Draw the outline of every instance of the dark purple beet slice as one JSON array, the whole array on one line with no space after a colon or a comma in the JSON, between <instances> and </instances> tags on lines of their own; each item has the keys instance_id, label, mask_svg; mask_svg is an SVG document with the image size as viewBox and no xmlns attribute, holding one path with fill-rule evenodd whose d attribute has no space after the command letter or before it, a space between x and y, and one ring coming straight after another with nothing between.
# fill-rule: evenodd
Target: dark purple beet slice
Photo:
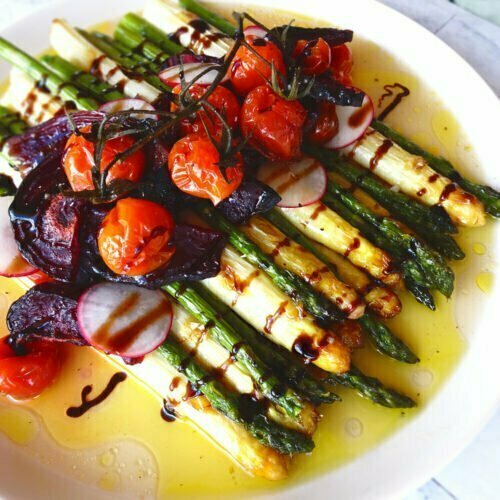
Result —
<instances>
[{"instance_id":1,"label":"dark purple beet slice","mask_svg":"<svg viewBox=\"0 0 500 500\"><path fill-rule=\"evenodd\" d=\"M242 183L231 195L220 203L217 208L229 221L235 224L243 223L252 216L259 213L265 212L273 208L281 199L279 195L270 187L256 180L245 179Z\"/></svg>"},{"instance_id":2,"label":"dark purple beet slice","mask_svg":"<svg viewBox=\"0 0 500 500\"><path fill-rule=\"evenodd\" d=\"M59 157L63 152L66 142L72 131L70 124L66 115L61 115L29 129L19 135L9 138L4 145L4 150L17 168L25 175L46 160L53 158ZM71 114L73 121L77 128L81 128L87 125L103 119L104 115L98 112L82 111Z\"/></svg>"},{"instance_id":3,"label":"dark purple beet slice","mask_svg":"<svg viewBox=\"0 0 500 500\"><path fill-rule=\"evenodd\" d=\"M344 106L361 106L365 95L362 91L356 88L347 87L329 76L326 76L315 79L308 97L316 101L327 101L333 104Z\"/></svg>"},{"instance_id":4,"label":"dark purple beet slice","mask_svg":"<svg viewBox=\"0 0 500 500\"><path fill-rule=\"evenodd\" d=\"M12 341L16 346L32 340L42 339L51 341L66 342L80 346L88 344L80 333L76 316L77 302L82 290L72 285L61 283L49 283L38 284L10 306L7 318L7 325L10 332Z\"/></svg>"},{"instance_id":5,"label":"dark purple beet slice","mask_svg":"<svg viewBox=\"0 0 500 500\"><path fill-rule=\"evenodd\" d=\"M65 175L60 166L59 159L55 159L44 163L31 172L23 181L10 208L10 216L16 239L21 253L27 261L54 279L66 282L74 281L77 277L79 266L79 259L80 247L78 239L80 224L85 211L89 203L81 198L66 197L56 192L67 187Z\"/></svg>"},{"instance_id":6,"label":"dark purple beet slice","mask_svg":"<svg viewBox=\"0 0 500 500\"><path fill-rule=\"evenodd\" d=\"M276 27L270 30L270 35L281 40L282 33L286 31L286 37L287 43L291 48L293 50L296 41L301 40L312 41L322 37L329 45L338 46L352 41L353 37L353 31L349 30L333 28L308 28L285 25L283 26Z\"/></svg>"}]
</instances>

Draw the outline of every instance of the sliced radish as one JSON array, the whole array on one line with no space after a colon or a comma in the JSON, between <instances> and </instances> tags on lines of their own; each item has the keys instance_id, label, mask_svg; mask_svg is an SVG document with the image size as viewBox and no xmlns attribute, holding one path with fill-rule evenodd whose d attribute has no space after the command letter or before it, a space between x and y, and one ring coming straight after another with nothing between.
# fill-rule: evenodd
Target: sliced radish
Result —
<instances>
[{"instance_id":1,"label":"sliced radish","mask_svg":"<svg viewBox=\"0 0 500 500\"><path fill-rule=\"evenodd\" d=\"M121 111L133 110L144 111L155 111L155 108L151 104L144 100L139 98L123 98L104 103L99 107L99 111L103 113L109 114ZM158 115L149 113L137 113L137 118L142 119L147 118L158 119Z\"/></svg>"},{"instance_id":2,"label":"sliced radish","mask_svg":"<svg viewBox=\"0 0 500 500\"><path fill-rule=\"evenodd\" d=\"M212 63L200 62L194 62L181 65L173 66L166 68L160 72L158 76L163 82L171 87L173 87L181 83L180 76L183 70L185 82L189 83L194 80L198 85L211 85L220 72L220 65ZM221 83L228 80L227 74L225 75Z\"/></svg>"},{"instance_id":3,"label":"sliced radish","mask_svg":"<svg viewBox=\"0 0 500 500\"><path fill-rule=\"evenodd\" d=\"M327 183L327 174L325 168L315 159L309 157L305 157L299 160L283 162L269 162L263 165L259 170L257 174L258 179L272 187L282 198L278 206L285 208L296 208L309 205L321 199L326 191Z\"/></svg>"},{"instance_id":4,"label":"sliced radish","mask_svg":"<svg viewBox=\"0 0 500 500\"><path fill-rule=\"evenodd\" d=\"M324 147L331 149L339 149L348 146L358 140L366 131L373 119L374 115L374 107L372 101L368 95L365 95L361 107L345 106L336 106L336 112L338 119L338 133L329 141L324 144Z\"/></svg>"},{"instance_id":5,"label":"sliced radish","mask_svg":"<svg viewBox=\"0 0 500 500\"><path fill-rule=\"evenodd\" d=\"M247 36L254 36L258 38L265 38L268 34L268 32L264 29L259 26L253 25L249 26L244 29L244 35Z\"/></svg>"},{"instance_id":6,"label":"sliced radish","mask_svg":"<svg viewBox=\"0 0 500 500\"><path fill-rule=\"evenodd\" d=\"M129 358L141 357L157 348L166 339L171 327L173 316L171 303L164 293L158 290L149 290L132 285L113 283L100 283L89 288L80 298L77 309L77 318L82 335L92 346L107 353L115 354Z\"/></svg>"},{"instance_id":7,"label":"sliced radish","mask_svg":"<svg viewBox=\"0 0 500 500\"><path fill-rule=\"evenodd\" d=\"M1 243L0 250L0 275L7 277L18 277L27 276L37 271L37 268L26 262L19 251L15 238L8 211L11 204L14 198L13 196L0 197L0 239Z\"/></svg>"}]
</instances>

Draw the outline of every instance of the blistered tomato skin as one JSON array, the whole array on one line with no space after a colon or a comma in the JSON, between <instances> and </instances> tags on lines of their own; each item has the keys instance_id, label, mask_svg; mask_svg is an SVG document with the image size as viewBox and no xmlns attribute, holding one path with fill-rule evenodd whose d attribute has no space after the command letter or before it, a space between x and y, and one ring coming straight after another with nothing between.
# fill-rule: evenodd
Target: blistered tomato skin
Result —
<instances>
[{"instance_id":1,"label":"blistered tomato skin","mask_svg":"<svg viewBox=\"0 0 500 500\"><path fill-rule=\"evenodd\" d=\"M175 143L169 155L168 164L172 180L181 191L193 196L211 200L215 206L229 196L241 183L243 176L242 158L240 152L235 156L233 165L226 167L224 176L219 168L220 156L218 151L207 136L194 134L186 136Z\"/></svg>"},{"instance_id":2,"label":"blistered tomato skin","mask_svg":"<svg viewBox=\"0 0 500 500\"><path fill-rule=\"evenodd\" d=\"M217 86L207 99L208 104L214 108L224 119L231 129L235 129L238 122L240 110L240 105L236 96L230 90L223 86ZM190 117L182 120L180 126L182 135L188 135L193 133L206 134L204 123L207 128L209 133L212 137L220 138L223 130L223 125L216 113L207 107L197 112L194 117ZM189 88L189 95L196 101L200 100L206 91L206 87L195 84ZM179 85L173 89L173 94L180 94L182 87ZM178 110L178 106L173 103L170 110L174 112Z\"/></svg>"},{"instance_id":3,"label":"blistered tomato skin","mask_svg":"<svg viewBox=\"0 0 500 500\"><path fill-rule=\"evenodd\" d=\"M174 227L174 221L170 213L159 204L146 200L131 198L125 198L118 201L116 205L105 217L98 234L98 246L100 254L107 266L114 272L121 275L136 276L145 275L167 264L175 252L175 248L170 243Z\"/></svg>"},{"instance_id":4,"label":"blistered tomato skin","mask_svg":"<svg viewBox=\"0 0 500 500\"><path fill-rule=\"evenodd\" d=\"M343 44L343 45L331 47L331 63L330 67L332 75L334 78L344 85L348 86L352 86L352 79L351 75L353 64L352 54L351 51L347 45Z\"/></svg>"},{"instance_id":5,"label":"blistered tomato skin","mask_svg":"<svg viewBox=\"0 0 500 500\"><path fill-rule=\"evenodd\" d=\"M306 110L299 102L286 100L277 95L269 86L264 85L254 89L246 98L242 106L240 121L240 127L244 137L248 137L250 144L271 160L288 160L299 156L302 139L302 131L306 118Z\"/></svg>"},{"instance_id":6,"label":"blistered tomato skin","mask_svg":"<svg viewBox=\"0 0 500 500\"><path fill-rule=\"evenodd\" d=\"M308 140L319 145L331 140L338 132L339 124L335 105L326 101L319 102L318 110L310 118L306 127L306 135Z\"/></svg>"},{"instance_id":7,"label":"blistered tomato skin","mask_svg":"<svg viewBox=\"0 0 500 500\"><path fill-rule=\"evenodd\" d=\"M278 47L272 42L254 35L247 35L244 40L252 47L253 51L243 45L237 52L231 64L229 71L230 80L237 94L243 96L247 94L257 86L265 84L271 77L271 65L273 65L278 73L285 75L286 69L282 53Z\"/></svg>"},{"instance_id":8,"label":"blistered tomato skin","mask_svg":"<svg viewBox=\"0 0 500 500\"><path fill-rule=\"evenodd\" d=\"M301 68L302 74L307 75L318 75L327 71L331 63L331 49L327 42L324 39L320 38L319 39L310 41L304 40L297 41L293 54Z\"/></svg>"},{"instance_id":9,"label":"blistered tomato skin","mask_svg":"<svg viewBox=\"0 0 500 500\"><path fill-rule=\"evenodd\" d=\"M72 189L76 191L93 190L94 186L92 180L92 169L94 165L94 144L80 135L72 134L67 141L62 161L65 172ZM137 182L141 179L144 172L146 159L144 151L140 150L119 161L112 166L107 176L107 183L117 179L122 179ZM100 168L102 172L116 156L134 145L134 139L128 135L123 137L115 138L107 141L103 149ZM86 126L80 132L90 132L90 126Z\"/></svg>"},{"instance_id":10,"label":"blistered tomato skin","mask_svg":"<svg viewBox=\"0 0 500 500\"><path fill-rule=\"evenodd\" d=\"M17 355L7 342L8 337L0 339L0 393L10 396L16 399L30 399L37 396L55 381L60 371L62 363L62 352L59 346L53 343L38 341L26 343L26 353L22 355Z\"/></svg>"}]
</instances>

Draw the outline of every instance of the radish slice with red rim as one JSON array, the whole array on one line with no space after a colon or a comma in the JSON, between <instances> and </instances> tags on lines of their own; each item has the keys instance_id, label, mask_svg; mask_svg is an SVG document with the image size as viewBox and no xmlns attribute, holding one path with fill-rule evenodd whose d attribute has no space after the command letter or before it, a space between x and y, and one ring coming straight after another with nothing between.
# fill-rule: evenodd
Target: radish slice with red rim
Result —
<instances>
[{"instance_id":1,"label":"radish slice with red rim","mask_svg":"<svg viewBox=\"0 0 500 500\"><path fill-rule=\"evenodd\" d=\"M282 162L269 162L263 165L258 171L257 178L274 189L281 197L278 206L284 208L296 208L306 206L316 202L322 198L326 190L327 184L327 174L325 168L315 159L307 157L298 160Z\"/></svg>"},{"instance_id":2,"label":"radish slice with red rim","mask_svg":"<svg viewBox=\"0 0 500 500\"><path fill-rule=\"evenodd\" d=\"M114 354L129 358L134 358L143 356L154 350L166 340L171 327L173 318L172 305L164 293L158 290L150 290L127 284L107 283L102 283L92 286L80 297L77 309L77 319L82 334L89 344L98 349L107 353Z\"/></svg>"},{"instance_id":3,"label":"radish slice with red rim","mask_svg":"<svg viewBox=\"0 0 500 500\"><path fill-rule=\"evenodd\" d=\"M0 275L7 277L18 277L27 276L37 271L37 268L28 263L22 256L19 250L14 234L9 215L9 208L14 198L13 196L0 197L0 239L1 243L0 256Z\"/></svg>"},{"instance_id":4,"label":"radish slice with red rim","mask_svg":"<svg viewBox=\"0 0 500 500\"><path fill-rule=\"evenodd\" d=\"M244 29L244 35L247 36L254 36L260 38L265 38L268 34L268 32L264 29L259 26L255 25L251 25L253 26L249 26Z\"/></svg>"},{"instance_id":5,"label":"radish slice with red rim","mask_svg":"<svg viewBox=\"0 0 500 500\"><path fill-rule=\"evenodd\" d=\"M349 146L360 138L365 132L371 123L374 117L374 107L372 101L368 95L365 95L364 99L360 107L348 106L336 106L336 112L338 120L338 133L330 140L324 144L324 147L331 149L340 149Z\"/></svg>"},{"instance_id":6,"label":"radish slice with red rim","mask_svg":"<svg viewBox=\"0 0 500 500\"><path fill-rule=\"evenodd\" d=\"M194 80L197 85L211 85L220 72L220 65L212 63L196 62L180 65L168 67L161 71L158 75L163 82L171 87L173 87L181 83L180 75L183 71L185 82L189 83ZM228 80L227 75L224 75L221 83Z\"/></svg>"},{"instance_id":7,"label":"radish slice with red rim","mask_svg":"<svg viewBox=\"0 0 500 500\"><path fill-rule=\"evenodd\" d=\"M98 111L108 114L123 111L133 110L142 111L156 111L154 107L151 104L144 100L139 98L123 98L104 103L99 107ZM139 119L151 118L157 120L159 118L157 114L147 113L138 113L133 116Z\"/></svg>"}]
</instances>

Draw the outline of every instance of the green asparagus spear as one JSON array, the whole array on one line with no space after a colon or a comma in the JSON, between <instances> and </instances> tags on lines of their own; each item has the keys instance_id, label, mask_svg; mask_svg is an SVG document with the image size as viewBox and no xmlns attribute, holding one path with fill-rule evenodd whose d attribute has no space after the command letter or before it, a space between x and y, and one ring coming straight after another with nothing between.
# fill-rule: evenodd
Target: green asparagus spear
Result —
<instances>
[{"instance_id":1,"label":"green asparagus spear","mask_svg":"<svg viewBox=\"0 0 500 500\"><path fill-rule=\"evenodd\" d=\"M370 336L375 346L380 352L400 361L408 363L415 363L419 361L418 357L399 339L393 335L388 327L374 318L370 313L366 312L364 316L359 320L364 329ZM263 215L284 233L288 237L308 250L326 265L330 271L336 274L336 269L314 244L284 217L278 211L274 209Z\"/></svg>"},{"instance_id":2,"label":"green asparagus spear","mask_svg":"<svg viewBox=\"0 0 500 500\"><path fill-rule=\"evenodd\" d=\"M204 287L193 283L193 287L201 297L209 303L217 312L223 318L248 341L252 348L260 358L288 383L314 404L329 403L339 400L338 396L327 388L319 381L312 377L302 362L292 356L290 352L265 338L251 326L242 319L228 306Z\"/></svg>"},{"instance_id":3,"label":"green asparagus spear","mask_svg":"<svg viewBox=\"0 0 500 500\"><path fill-rule=\"evenodd\" d=\"M114 46L106 40L104 36L99 36L94 33L89 33L83 30L79 29L77 31L96 47L128 71L141 75L146 81L159 90L165 92L169 92L170 88L163 83L155 73L155 72L148 68L145 68L141 62L129 56L124 55Z\"/></svg>"},{"instance_id":4,"label":"green asparagus spear","mask_svg":"<svg viewBox=\"0 0 500 500\"><path fill-rule=\"evenodd\" d=\"M484 203L487 212L494 217L500 217L500 192L488 186L473 182L461 176L461 175L448 160L442 157L434 155L411 141L384 123L374 119L372 123L372 127L385 136L392 140L405 150L413 154L418 155L424 158L432 168L440 174L447 177L458 184L465 190L475 195L478 199Z\"/></svg>"},{"instance_id":5,"label":"green asparagus spear","mask_svg":"<svg viewBox=\"0 0 500 500\"><path fill-rule=\"evenodd\" d=\"M20 117L18 113L13 112L4 106L0 106L0 123L7 131L11 135L16 135L20 134L25 131L28 127L27 123Z\"/></svg>"},{"instance_id":6,"label":"green asparagus spear","mask_svg":"<svg viewBox=\"0 0 500 500\"><path fill-rule=\"evenodd\" d=\"M148 40L161 49L165 53L173 55L182 53L187 49L169 39L165 33L141 17L133 13L127 13L120 21L119 26L127 29L129 33L132 32L140 35L142 39Z\"/></svg>"},{"instance_id":7,"label":"green asparagus spear","mask_svg":"<svg viewBox=\"0 0 500 500\"><path fill-rule=\"evenodd\" d=\"M192 288L176 282L162 287L200 322L206 326L218 343L230 352L234 358L253 379L262 392L264 396L283 408L289 415L294 417L298 415L303 407L303 403L301 397L289 387L284 386L274 374L270 373L268 368L257 356L253 350L236 329L226 321L219 318L217 311Z\"/></svg>"},{"instance_id":8,"label":"green asparagus spear","mask_svg":"<svg viewBox=\"0 0 500 500\"><path fill-rule=\"evenodd\" d=\"M104 102L120 99L126 96L116 88L100 80L91 74L80 70L71 63L56 55L43 55L40 60L42 64L59 77L65 81L71 81L78 87L99 101Z\"/></svg>"},{"instance_id":9,"label":"green asparagus spear","mask_svg":"<svg viewBox=\"0 0 500 500\"><path fill-rule=\"evenodd\" d=\"M371 400L375 403L390 408L411 408L417 405L411 398L392 389L386 387L376 378L365 375L357 368L352 365L349 372L339 375L330 373L324 381L328 383L342 385L350 389L356 390L359 395L367 399Z\"/></svg>"},{"instance_id":10,"label":"green asparagus spear","mask_svg":"<svg viewBox=\"0 0 500 500\"><path fill-rule=\"evenodd\" d=\"M454 282L454 275L442 256L411 235L403 232L393 220L386 217L381 217L375 214L361 203L349 192L338 185L335 181L330 180L327 188L330 195L335 196L354 213L380 231L392 244L396 246L409 257L415 259L424 273L429 285L438 290L447 297L450 297L453 290Z\"/></svg>"},{"instance_id":11,"label":"green asparagus spear","mask_svg":"<svg viewBox=\"0 0 500 500\"><path fill-rule=\"evenodd\" d=\"M233 38L236 33L237 29L231 22L212 12L195 0L179 0L179 4L184 8L195 14L222 32Z\"/></svg>"},{"instance_id":12,"label":"green asparagus spear","mask_svg":"<svg viewBox=\"0 0 500 500\"><path fill-rule=\"evenodd\" d=\"M325 297L314 290L310 285L294 274L287 270L281 268L275 264L272 258L267 255L242 232L238 228L228 221L216 210L207 204L199 205L197 211L202 218L211 225L228 235L230 243L242 253L248 261L265 271L275 284L294 300L300 301L308 312L323 322L329 323L333 320L341 320L345 318L342 312Z\"/></svg>"},{"instance_id":13,"label":"green asparagus spear","mask_svg":"<svg viewBox=\"0 0 500 500\"><path fill-rule=\"evenodd\" d=\"M163 356L165 360L188 378L193 386L205 395L212 407L234 421L242 423L249 432L253 436L263 444L272 448L284 454L291 454L309 452L315 447L312 440L299 432L282 427L268 419L256 402L254 407L249 409L237 395L228 391L195 362L174 340L168 339L158 348L158 352Z\"/></svg>"},{"instance_id":14,"label":"green asparagus spear","mask_svg":"<svg viewBox=\"0 0 500 500\"><path fill-rule=\"evenodd\" d=\"M154 67L157 72L160 70L161 64L165 62L171 55L145 38L140 34L130 30L124 26L118 25L114 33L114 37L116 41L131 51L137 56L144 58L144 62Z\"/></svg>"},{"instance_id":15,"label":"green asparagus spear","mask_svg":"<svg viewBox=\"0 0 500 500\"><path fill-rule=\"evenodd\" d=\"M38 61L22 51L0 36L0 57L27 73L31 77L40 84L45 85L52 94L60 96L65 101L72 101L79 109L92 110L97 108L98 104L94 99L81 96L78 88L52 73Z\"/></svg>"}]
</instances>

